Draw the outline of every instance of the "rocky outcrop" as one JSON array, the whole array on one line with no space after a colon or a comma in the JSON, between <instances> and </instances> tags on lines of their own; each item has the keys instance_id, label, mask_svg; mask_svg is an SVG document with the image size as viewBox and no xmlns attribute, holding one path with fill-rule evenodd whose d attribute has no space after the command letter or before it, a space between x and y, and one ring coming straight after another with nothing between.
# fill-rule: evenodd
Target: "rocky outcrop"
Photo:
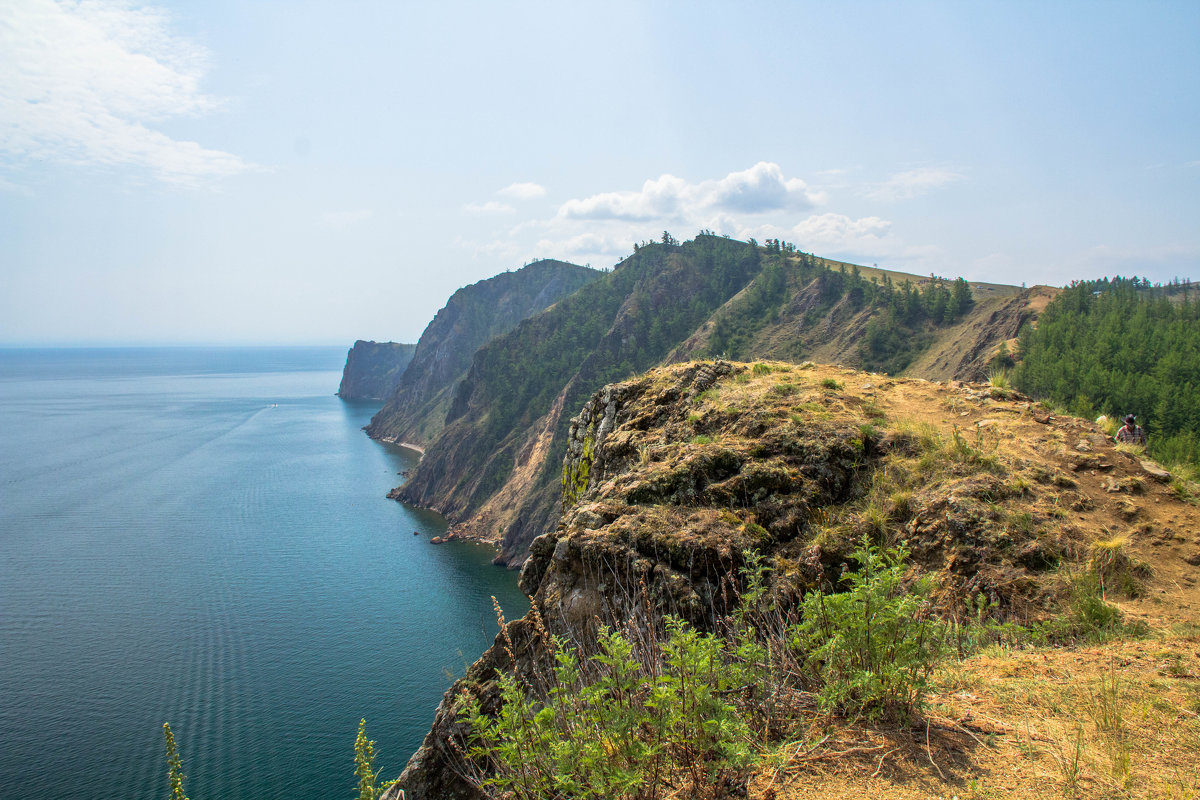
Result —
<instances>
[{"instance_id":1,"label":"rocky outcrop","mask_svg":"<svg viewBox=\"0 0 1200 800\"><path fill-rule=\"evenodd\" d=\"M1062 512L1070 466L1037 455L1053 435L1034 419L1035 406L1011 391L998 398L985 386L885 378L832 367L718 362L682 363L599 389L569 422L561 468L561 518L556 527L533 540L519 582L536 612L507 626L505 635L447 692L428 736L397 784L412 799L475 796L463 776L461 707L470 696L495 709L497 670L525 671L541 656L537 626L585 643L598 622L619 623L672 613L710 631L738 605L749 558L769 567L771 595L785 608L814 587L836 587L861 537L908 546L914 577L924 574L935 582L934 600L944 609L961 609L963 601L983 594L999 615L1028 620L1046 612L1053 589L1053 566L1084 549L1078 530ZM969 439L958 432L960 424L980 431Z\"/></svg>"},{"instance_id":2,"label":"rocky outcrop","mask_svg":"<svg viewBox=\"0 0 1200 800\"><path fill-rule=\"evenodd\" d=\"M349 351L337 395L346 400L381 400L391 395L412 358L417 345L357 340Z\"/></svg>"},{"instance_id":3,"label":"rocky outcrop","mask_svg":"<svg viewBox=\"0 0 1200 800\"><path fill-rule=\"evenodd\" d=\"M515 567L525 560L532 539L557 524L560 466L565 450L569 411L606 383L659 364L673 346L751 278L760 265L757 247L716 236L702 236L683 245L647 245L591 285L480 348L448 407L445 426L411 480L398 493L404 501L440 511L461 525L484 511L489 522L482 538L501 544L500 561ZM548 447L537 445L549 433Z\"/></svg>"}]
</instances>

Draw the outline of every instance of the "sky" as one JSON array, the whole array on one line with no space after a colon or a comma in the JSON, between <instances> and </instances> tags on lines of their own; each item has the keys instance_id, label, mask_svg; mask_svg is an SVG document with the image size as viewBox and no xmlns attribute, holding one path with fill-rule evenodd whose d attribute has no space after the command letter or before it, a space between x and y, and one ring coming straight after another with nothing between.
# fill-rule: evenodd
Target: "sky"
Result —
<instances>
[{"instance_id":1,"label":"sky","mask_svg":"<svg viewBox=\"0 0 1200 800\"><path fill-rule=\"evenodd\" d=\"M1003 283L1054 284L1110 275L1200 279L1200 2L1180 2L622 2L153 2L0 0L0 345L247 344L350 344L357 338L414 342L453 290L541 257L607 268L665 230L684 240L704 229L742 239L780 238L817 255L917 273Z\"/></svg>"}]
</instances>

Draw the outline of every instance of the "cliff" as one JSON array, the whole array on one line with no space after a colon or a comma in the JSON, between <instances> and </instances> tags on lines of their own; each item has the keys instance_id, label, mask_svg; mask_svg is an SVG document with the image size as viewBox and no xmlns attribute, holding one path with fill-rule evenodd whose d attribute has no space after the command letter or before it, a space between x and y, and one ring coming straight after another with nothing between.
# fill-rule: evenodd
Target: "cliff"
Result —
<instances>
[{"instance_id":1,"label":"cliff","mask_svg":"<svg viewBox=\"0 0 1200 800\"><path fill-rule=\"evenodd\" d=\"M1027 706L1012 699L1026 669L1053 662L1078 675L1101 675L1107 660L1122 654L1130 677L1167 686L1142 659L1168 652L1173 675L1192 675L1200 665L1194 630L1200 615L1200 507L1188 500L1190 489L1135 452L1119 450L1093 423L1057 415L1010 390L977 384L896 378L827 366L712 361L676 364L597 391L569 423L561 469L561 520L534 541L519 580L534 610L506 627L494 646L446 693L429 734L397 783L409 800L479 796L462 777L465 728L458 715L469 697L494 714L499 704L497 676L509 670L528 676L545 653L542 625L587 649L597 622L646 624L668 612L710 631L737 608L751 554L767 567L769 597L786 610L815 588L837 585L861 537L908 547L910 577L932 580L931 613L960 620L983 600L993 618L1027 625L1068 615L1073 574L1110 575L1109 596L1125 614L1166 631L1183 624L1193 633L1146 648L1123 639L1083 652L1041 648L1035 655L967 660L933 685L942 711L930 712L921 731L873 727L861 720L815 720L811 737L764 762L735 795L765 798L951 796L970 775L1007 782L1006 796L1061 796L1061 786L1035 767L1039 752L1048 769L1059 738L1069 747L1071 708L1038 706L1034 734ZM1144 708L1153 721L1140 731L1189 782L1198 777L1189 753L1200 740L1200 728L1182 685ZM1108 570L1117 533L1125 569L1120 580ZM1098 787L1107 786L1106 767L1075 766ZM1067 673L1034 673L1051 687L1068 681ZM1152 786L1154 763L1128 775ZM964 670L972 670L971 694L959 691ZM1034 767L1013 769L1020 750Z\"/></svg>"},{"instance_id":2,"label":"cliff","mask_svg":"<svg viewBox=\"0 0 1200 800\"><path fill-rule=\"evenodd\" d=\"M533 539L556 525L559 468L566 446L570 411L601 386L663 363L730 354L739 358L818 359L855 366L876 362L935 378L981 379L1002 343L1013 343L1021 325L1033 318L1054 290L935 280L834 262L791 250L774 241L765 247L703 234L681 245L647 244L595 282L481 347L453 392L442 390L434 408L396 394L395 413L386 409L379 416L415 415L427 421L422 431L410 425L411 436L386 435L428 445L427 454L411 481L390 496L441 512L455 524L450 534L499 544L498 563L520 566ZM382 436L383 427L373 423L371 435ZM438 437L427 437L442 424Z\"/></svg>"},{"instance_id":3,"label":"cliff","mask_svg":"<svg viewBox=\"0 0 1200 800\"><path fill-rule=\"evenodd\" d=\"M761 251L750 244L713 236L701 236L682 245L645 245L607 274L479 349L447 409L444 429L432 443L411 481L392 494L399 499L438 511L457 524L452 533L501 543L500 561L515 566L525 559L530 540L556 523L559 469L566 444L570 411L602 385L661 363L667 353L758 273Z\"/></svg>"},{"instance_id":4,"label":"cliff","mask_svg":"<svg viewBox=\"0 0 1200 800\"><path fill-rule=\"evenodd\" d=\"M555 260L541 260L514 271L504 273L460 289L454 293L422 333L409 365L385 404L367 426L368 435L376 439L428 445L440 434L455 386L468 370L475 352L494 338L511 330L521 321L542 311L600 276L598 271Z\"/></svg>"},{"instance_id":5,"label":"cliff","mask_svg":"<svg viewBox=\"0 0 1200 800\"><path fill-rule=\"evenodd\" d=\"M372 341L357 340L349 351L337 395L347 400L380 400L390 396L413 357L416 345L390 342L379 343Z\"/></svg>"}]
</instances>

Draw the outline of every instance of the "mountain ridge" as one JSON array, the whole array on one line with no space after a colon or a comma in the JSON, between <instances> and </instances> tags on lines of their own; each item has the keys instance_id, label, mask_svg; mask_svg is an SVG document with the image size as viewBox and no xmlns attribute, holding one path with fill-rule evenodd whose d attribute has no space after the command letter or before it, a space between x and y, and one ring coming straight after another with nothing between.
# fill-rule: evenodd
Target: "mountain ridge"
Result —
<instances>
[{"instance_id":1,"label":"mountain ridge","mask_svg":"<svg viewBox=\"0 0 1200 800\"><path fill-rule=\"evenodd\" d=\"M368 431L374 437L427 444L427 455L409 482L389 493L389 497L444 513L452 523L449 536L493 543L501 548L496 562L519 567L533 538L555 524L557 484L568 424L564 414L601 386L659 364L728 353L728 346L713 341L721 325L753 331L736 345L738 358L816 359L853 365L867 355L864 335L878 319L895 317L912 340L886 341L884 351L892 361L915 360L930 377L981 379L1002 343L1014 343L1020 327L1036 316L1036 305L1056 291L1045 286L1031 289L912 276L822 259L772 239L766 246L703 234L686 243L646 243L587 288L482 345L452 395L444 389L437 410L446 409L438 437L395 436L374 420ZM970 287L987 296L975 301Z\"/></svg>"}]
</instances>

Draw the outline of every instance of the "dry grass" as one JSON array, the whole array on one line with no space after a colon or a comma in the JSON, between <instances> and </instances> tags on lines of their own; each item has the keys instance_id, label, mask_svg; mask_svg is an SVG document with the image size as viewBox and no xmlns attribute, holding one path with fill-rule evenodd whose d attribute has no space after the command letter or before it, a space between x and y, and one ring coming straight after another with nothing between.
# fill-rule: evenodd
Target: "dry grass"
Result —
<instances>
[{"instance_id":1,"label":"dry grass","mask_svg":"<svg viewBox=\"0 0 1200 800\"><path fill-rule=\"evenodd\" d=\"M1200 667L1200 640L1193 636L1111 644L1077 651L1053 649L1010 651L995 649L947 666L938 674L939 687L923 725L906 730L876 729L842 723L813 731L767 765L753 783L750 797L779 800L820 800L855 797L900 798L1151 798L1200 796L1200 716L1193 707L1197 696L1195 673Z\"/></svg>"},{"instance_id":2,"label":"dry grass","mask_svg":"<svg viewBox=\"0 0 1200 800\"><path fill-rule=\"evenodd\" d=\"M1076 572L1101 576L1106 597L1153 635L1092 646L1015 650L993 647L943 667L922 726L888 730L814 715L810 726L767 755L750 785L750 797L774 800L825 800L829 798L1200 798L1200 576L1187 559L1200 552L1200 510L1179 489L1141 477L1142 449L1113 445L1110 434L1092 422L1054 415L1022 398L997 396L998 387L866 376L833 367L765 362L746 367L695 399L684 441L647 440L634 460L635 468L663 472L701 447L754 447L714 426L749 411L769 421L766 427L832 425L884 437L893 449L844 506L815 508L806 516L811 544L826 547L864 530L882 538L908 538L926 522L922 507L945 497L983 521L978 530L996 539L986 545L1006 557L1031 542ZM1031 572L1030 606L1008 612L1038 618L1062 592L1052 564Z\"/></svg>"}]
</instances>

